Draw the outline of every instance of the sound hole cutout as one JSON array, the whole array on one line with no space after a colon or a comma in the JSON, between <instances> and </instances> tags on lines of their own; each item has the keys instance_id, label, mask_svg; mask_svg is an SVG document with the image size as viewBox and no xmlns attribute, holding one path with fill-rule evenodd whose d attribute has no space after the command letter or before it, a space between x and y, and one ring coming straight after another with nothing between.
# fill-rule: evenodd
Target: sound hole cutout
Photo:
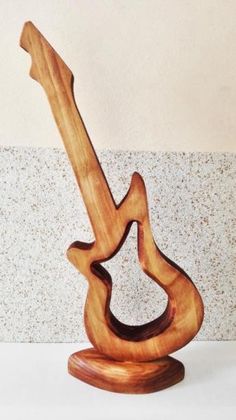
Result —
<instances>
[{"instance_id":1,"label":"sound hole cutout","mask_svg":"<svg viewBox=\"0 0 236 420\"><path fill-rule=\"evenodd\" d=\"M110 307L112 313L122 323L134 326L142 325L154 320L160 316L165 310L167 305L168 299L167 295L159 285L147 275L143 272L138 259L137 240L137 224L133 223L129 233L124 243L118 253L110 260L102 264L112 277L112 293Z\"/></svg>"}]
</instances>

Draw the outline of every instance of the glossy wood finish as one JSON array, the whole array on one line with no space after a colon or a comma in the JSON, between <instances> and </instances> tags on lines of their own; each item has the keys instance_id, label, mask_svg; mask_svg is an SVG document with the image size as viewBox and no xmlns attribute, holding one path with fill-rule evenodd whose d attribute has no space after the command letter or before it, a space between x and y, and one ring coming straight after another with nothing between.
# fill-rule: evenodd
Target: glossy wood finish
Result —
<instances>
[{"instance_id":1,"label":"glossy wood finish","mask_svg":"<svg viewBox=\"0 0 236 420\"><path fill-rule=\"evenodd\" d=\"M138 173L134 173L127 193L119 205L115 202L95 153L76 105L73 93L73 77L70 70L38 30L31 22L27 22L24 27L20 42L22 47L29 52L32 58L31 76L42 85L47 95L54 117L59 129L85 203L94 233L95 240L91 243L74 242L69 248L67 254L70 261L88 280L89 286L85 309L85 323L87 334L94 347L102 354L119 361L147 362L164 357L187 344L199 330L203 319L203 303L198 291L186 273L159 250L152 235L148 212L147 196L144 181ZM112 283L110 275L100 263L113 257L119 250L126 238L132 223L137 223L138 255L142 270L168 294L168 305L163 314L155 320L141 326L130 326L122 323L111 313L110 306Z\"/></svg>"},{"instance_id":2,"label":"glossy wood finish","mask_svg":"<svg viewBox=\"0 0 236 420\"><path fill-rule=\"evenodd\" d=\"M70 356L68 366L69 373L79 379L87 383L96 387L114 392L125 393L133 393L137 394L150 393L164 389L177 383L184 378L184 367L182 363L171 357L167 356L156 361L144 362L123 362L110 359L103 355L93 348L77 352Z\"/></svg>"}]
</instances>

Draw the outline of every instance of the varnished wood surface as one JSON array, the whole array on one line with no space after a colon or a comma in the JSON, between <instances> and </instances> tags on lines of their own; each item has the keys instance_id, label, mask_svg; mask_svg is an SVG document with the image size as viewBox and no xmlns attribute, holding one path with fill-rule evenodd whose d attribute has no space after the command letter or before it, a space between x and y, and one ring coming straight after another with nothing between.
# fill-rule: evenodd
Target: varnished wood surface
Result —
<instances>
[{"instance_id":1,"label":"varnished wood surface","mask_svg":"<svg viewBox=\"0 0 236 420\"><path fill-rule=\"evenodd\" d=\"M186 273L159 250L152 235L149 219L146 189L142 177L137 173L133 174L129 190L121 202L116 204L95 153L75 102L72 89L73 79L72 73L59 56L30 21L24 27L21 38L21 46L31 54L32 59L31 76L41 83L46 93L56 122L60 131L89 215L95 238L93 243L76 242L71 245L67 254L69 259L88 280L89 286L85 309L85 325L88 336L95 348L75 353L70 357L68 367L70 374L92 385L115 392L132 393L145 393L159 390L179 382L184 376L183 364L166 355L182 347L192 339L200 328L203 318L203 303L198 291ZM168 306L160 318L141 326L131 326L121 323L109 310L112 288L112 281L110 276L100 263L113 257L119 250L126 238L133 222L137 222L138 253L141 269L168 294Z\"/></svg>"},{"instance_id":2,"label":"varnished wood surface","mask_svg":"<svg viewBox=\"0 0 236 420\"><path fill-rule=\"evenodd\" d=\"M70 374L83 381L99 388L115 392L124 393L133 393L137 394L142 393L149 393L162 390L179 382L184 378L184 367L182 363L168 356L155 361L145 362L125 362L112 360L103 355L93 348L77 352L70 356L68 363L68 370Z\"/></svg>"}]
</instances>

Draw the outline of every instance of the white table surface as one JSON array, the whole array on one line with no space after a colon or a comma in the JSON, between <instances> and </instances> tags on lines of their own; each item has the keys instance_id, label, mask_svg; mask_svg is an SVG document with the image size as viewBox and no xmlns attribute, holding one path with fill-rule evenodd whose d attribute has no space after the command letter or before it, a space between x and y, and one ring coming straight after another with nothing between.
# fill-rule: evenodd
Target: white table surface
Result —
<instances>
[{"instance_id":1,"label":"white table surface","mask_svg":"<svg viewBox=\"0 0 236 420\"><path fill-rule=\"evenodd\" d=\"M91 346L83 344L26 344L4 343L0 344L0 370L1 374L0 387L0 419L5 420L71 419L92 420L114 420L119 419L134 420L199 419L220 419L227 420L236 419L236 342L200 342L194 341L173 355L184 363L186 370L186 375L184 380L178 384L160 392L143 395L129 395L112 393L95 388L84 383L67 374L67 360L70 354L82 348Z\"/></svg>"}]
</instances>

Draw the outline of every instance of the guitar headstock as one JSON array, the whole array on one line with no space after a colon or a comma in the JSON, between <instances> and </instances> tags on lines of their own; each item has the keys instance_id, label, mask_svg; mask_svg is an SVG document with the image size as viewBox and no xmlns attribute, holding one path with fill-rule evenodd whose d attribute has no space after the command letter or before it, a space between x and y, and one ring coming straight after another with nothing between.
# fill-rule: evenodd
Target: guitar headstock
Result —
<instances>
[{"instance_id":1,"label":"guitar headstock","mask_svg":"<svg viewBox=\"0 0 236 420\"><path fill-rule=\"evenodd\" d=\"M20 46L25 50L31 55L32 63L30 71L30 75L33 79L37 81L46 89L49 83L57 83L57 81L61 83L61 79L63 79L63 82L71 83L73 79L73 75L71 71L58 54L40 32L35 26L32 22L28 21L24 25L20 39Z\"/></svg>"}]
</instances>

